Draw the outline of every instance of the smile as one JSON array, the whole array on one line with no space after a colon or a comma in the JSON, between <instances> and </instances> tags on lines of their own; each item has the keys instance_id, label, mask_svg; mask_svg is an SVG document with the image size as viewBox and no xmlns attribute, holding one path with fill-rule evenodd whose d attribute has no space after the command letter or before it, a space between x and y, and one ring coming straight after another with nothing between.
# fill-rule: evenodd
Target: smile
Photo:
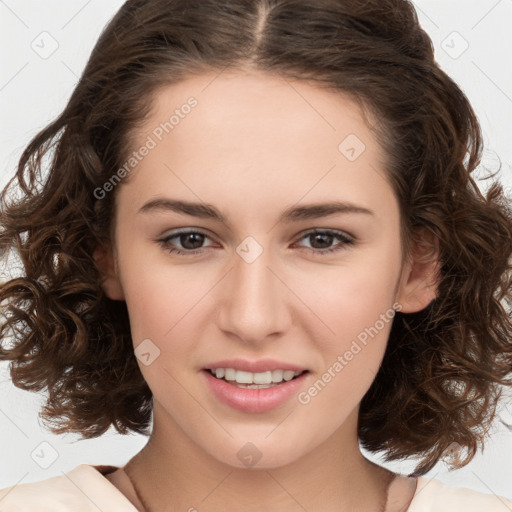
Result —
<instances>
[{"instance_id":1,"label":"smile","mask_svg":"<svg viewBox=\"0 0 512 512\"><path fill-rule=\"evenodd\" d=\"M237 370L230 368L205 369L201 373L205 378L208 389L217 400L231 408L247 413L263 413L274 409L286 403L300 391L309 375L309 371L296 372L290 371L276 370L259 373L255 373Z\"/></svg>"}]
</instances>

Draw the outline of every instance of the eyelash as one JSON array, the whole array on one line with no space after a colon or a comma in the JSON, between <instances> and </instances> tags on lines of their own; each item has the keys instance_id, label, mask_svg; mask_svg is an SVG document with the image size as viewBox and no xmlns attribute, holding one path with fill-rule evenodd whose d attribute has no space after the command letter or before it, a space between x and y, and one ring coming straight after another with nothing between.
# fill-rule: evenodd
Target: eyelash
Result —
<instances>
[{"instance_id":1,"label":"eyelash","mask_svg":"<svg viewBox=\"0 0 512 512\"><path fill-rule=\"evenodd\" d=\"M347 245L349 246L354 244L355 240L352 238L339 231L314 229L302 235L299 240L310 237L317 234L324 235L331 235L343 242L342 244L329 249L319 249L305 248L316 255L325 255L334 253L343 250ZM204 236L210 238L207 234L198 230L184 230L177 232L156 241L166 250L166 251L173 254L189 256L203 252L203 249L187 250L186 251L174 248L169 246L170 240L177 238L183 235L188 235L195 234Z\"/></svg>"}]
</instances>

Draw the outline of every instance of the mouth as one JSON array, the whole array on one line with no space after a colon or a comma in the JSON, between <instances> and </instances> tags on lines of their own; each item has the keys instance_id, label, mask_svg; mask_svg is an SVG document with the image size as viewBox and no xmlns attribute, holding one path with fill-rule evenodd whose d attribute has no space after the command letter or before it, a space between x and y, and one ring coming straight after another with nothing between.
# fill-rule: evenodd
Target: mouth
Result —
<instances>
[{"instance_id":1,"label":"mouth","mask_svg":"<svg viewBox=\"0 0 512 512\"><path fill-rule=\"evenodd\" d=\"M265 413L285 405L304 388L309 384L311 371L295 367L291 370L275 369L257 373L249 372L227 367L229 368L205 368L199 372L204 376L204 381L212 396L219 402L244 413Z\"/></svg>"},{"instance_id":2,"label":"mouth","mask_svg":"<svg viewBox=\"0 0 512 512\"><path fill-rule=\"evenodd\" d=\"M276 387L299 378L310 371L308 370L300 370L298 371L277 369L270 371L255 373L241 370L237 370L233 368L207 368L202 370L217 379L223 381L232 386L243 389L266 389Z\"/></svg>"}]
</instances>

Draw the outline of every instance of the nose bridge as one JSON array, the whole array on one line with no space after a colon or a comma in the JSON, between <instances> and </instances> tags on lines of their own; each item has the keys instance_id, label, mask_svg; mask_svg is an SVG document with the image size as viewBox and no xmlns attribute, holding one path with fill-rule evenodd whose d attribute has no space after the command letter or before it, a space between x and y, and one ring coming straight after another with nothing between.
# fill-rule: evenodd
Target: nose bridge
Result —
<instances>
[{"instance_id":1,"label":"nose bridge","mask_svg":"<svg viewBox=\"0 0 512 512\"><path fill-rule=\"evenodd\" d=\"M285 330L286 315L286 306L285 287L275 275L270 251L264 250L253 260L255 247L245 246L249 251L244 251L244 244L240 244L234 259L234 265L228 277L228 283L225 287L226 292L221 302L218 317L219 327L224 331L233 333L246 341L261 341L269 335Z\"/></svg>"}]
</instances>

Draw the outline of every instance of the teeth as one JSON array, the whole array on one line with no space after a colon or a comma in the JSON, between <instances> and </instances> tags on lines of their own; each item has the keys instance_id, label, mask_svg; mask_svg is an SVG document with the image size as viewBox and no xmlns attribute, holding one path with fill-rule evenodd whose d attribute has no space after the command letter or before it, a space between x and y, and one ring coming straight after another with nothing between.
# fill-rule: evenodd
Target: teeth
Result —
<instances>
[{"instance_id":1,"label":"teeth","mask_svg":"<svg viewBox=\"0 0 512 512\"><path fill-rule=\"evenodd\" d=\"M279 383L283 381L288 381L301 374L302 372L296 372L289 370L277 370L255 373L240 370L236 370L232 368L219 368L209 371L218 378L223 378L228 381L235 381L240 384L248 384L265 385L273 383Z\"/></svg>"}]
</instances>

